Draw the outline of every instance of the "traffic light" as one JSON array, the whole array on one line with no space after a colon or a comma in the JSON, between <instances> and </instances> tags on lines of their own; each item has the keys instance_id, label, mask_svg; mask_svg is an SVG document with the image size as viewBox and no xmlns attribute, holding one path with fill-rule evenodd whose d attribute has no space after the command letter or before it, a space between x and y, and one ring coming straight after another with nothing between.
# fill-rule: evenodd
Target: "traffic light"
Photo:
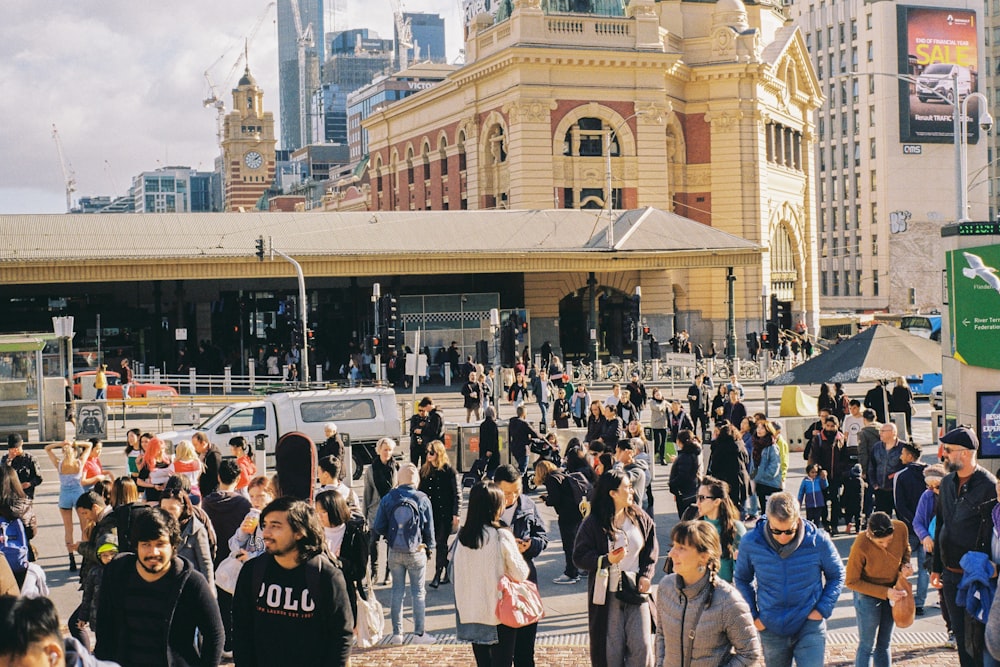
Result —
<instances>
[{"instance_id":1,"label":"traffic light","mask_svg":"<svg viewBox=\"0 0 1000 667\"><path fill-rule=\"evenodd\" d=\"M396 296L390 293L384 297L385 311L382 320L384 327L385 350L387 355L392 353L396 349L398 338L399 326L398 305Z\"/></svg>"},{"instance_id":2,"label":"traffic light","mask_svg":"<svg viewBox=\"0 0 1000 667\"><path fill-rule=\"evenodd\" d=\"M259 261L263 261L265 253L265 244L263 236L259 236L256 242L256 255Z\"/></svg>"}]
</instances>

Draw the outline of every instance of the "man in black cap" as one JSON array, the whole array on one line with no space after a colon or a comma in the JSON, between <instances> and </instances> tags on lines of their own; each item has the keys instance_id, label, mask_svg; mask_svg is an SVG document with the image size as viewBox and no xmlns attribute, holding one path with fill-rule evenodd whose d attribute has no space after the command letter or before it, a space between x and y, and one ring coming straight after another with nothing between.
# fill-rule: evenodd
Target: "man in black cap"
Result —
<instances>
[{"instance_id":1,"label":"man in black cap","mask_svg":"<svg viewBox=\"0 0 1000 667\"><path fill-rule=\"evenodd\" d=\"M962 667L982 664L982 642L966 642L966 610L956 602L956 594L963 575L960 559L968 552L975 551L989 554L992 525L992 509L997 502L996 491L996 477L977 464L978 437L970 427L960 426L941 437L945 462L949 474L942 480L936 515L936 533L934 537L934 563L929 583L936 588L942 588L944 602L948 609ZM978 655L969 651L970 645L979 643Z\"/></svg>"}]
</instances>

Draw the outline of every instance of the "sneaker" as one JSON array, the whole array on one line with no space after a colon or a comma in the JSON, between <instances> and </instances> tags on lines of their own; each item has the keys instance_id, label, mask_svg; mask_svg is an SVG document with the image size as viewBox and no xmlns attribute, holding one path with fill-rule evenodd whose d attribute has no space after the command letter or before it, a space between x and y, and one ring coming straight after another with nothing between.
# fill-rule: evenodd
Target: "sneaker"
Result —
<instances>
[{"instance_id":1,"label":"sneaker","mask_svg":"<svg viewBox=\"0 0 1000 667\"><path fill-rule=\"evenodd\" d=\"M391 638L389 643L392 645L403 645L403 636L400 634L394 634Z\"/></svg>"},{"instance_id":2,"label":"sneaker","mask_svg":"<svg viewBox=\"0 0 1000 667\"><path fill-rule=\"evenodd\" d=\"M426 633L421 635L413 634L411 640L411 644L423 645L427 645L436 643L436 636Z\"/></svg>"},{"instance_id":3,"label":"sneaker","mask_svg":"<svg viewBox=\"0 0 1000 667\"><path fill-rule=\"evenodd\" d=\"M953 632L949 631L947 640L946 642L946 646L953 649L957 647L955 636Z\"/></svg>"},{"instance_id":4,"label":"sneaker","mask_svg":"<svg viewBox=\"0 0 1000 667\"><path fill-rule=\"evenodd\" d=\"M575 584L579 582L580 578L579 576L574 577L570 577L563 574L553 580L553 583L563 585L570 585Z\"/></svg>"},{"instance_id":5,"label":"sneaker","mask_svg":"<svg viewBox=\"0 0 1000 667\"><path fill-rule=\"evenodd\" d=\"M915 609L915 615L918 616L924 616L925 614L925 610L923 606L917 606Z\"/></svg>"},{"instance_id":6,"label":"sneaker","mask_svg":"<svg viewBox=\"0 0 1000 667\"><path fill-rule=\"evenodd\" d=\"M382 586L391 586L392 584L392 576L387 574L386 576L381 583Z\"/></svg>"}]
</instances>

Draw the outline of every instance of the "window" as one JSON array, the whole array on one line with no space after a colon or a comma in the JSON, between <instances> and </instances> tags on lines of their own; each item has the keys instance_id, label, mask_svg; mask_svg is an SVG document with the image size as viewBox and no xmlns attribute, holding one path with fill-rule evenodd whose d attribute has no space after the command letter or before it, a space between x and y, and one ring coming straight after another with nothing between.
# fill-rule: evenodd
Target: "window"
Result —
<instances>
[{"instance_id":1,"label":"window","mask_svg":"<svg viewBox=\"0 0 1000 667\"><path fill-rule=\"evenodd\" d=\"M877 204L872 202L871 207L871 224L873 229L877 223Z\"/></svg>"},{"instance_id":2,"label":"window","mask_svg":"<svg viewBox=\"0 0 1000 667\"><path fill-rule=\"evenodd\" d=\"M876 172L873 168L871 171L871 180L870 191L875 192L877 188L877 181Z\"/></svg>"},{"instance_id":3,"label":"window","mask_svg":"<svg viewBox=\"0 0 1000 667\"><path fill-rule=\"evenodd\" d=\"M828 296L828 277L826 272L821 272L820 276L821 278L821 294L824 296Z\"/></svg>"},{"instance_id":4,"label":"window","mask_svg":"<svg viewBox=\"0 0 1000 667\"><path fill-rule=\"evenodd\" d=\"M868 90L869 94L874 94L875 92L875 78L873 75L872 77L868 77L869 81Z\"/></svg>"},{"instance_id":5,"label":"window","mask_svg":"<svg viewBox=\"0 0 1000 667\"><path fill-rule=\"evenodd\" d=\"M823 140L825 135L825 118L820 117L818 121L818 136L820 140Z\"/></svg>"},{"instance_id":6,"label":"window","mask_svg":"<svg viewBox=\"0 0 1000 667\"><path fill-rule=\"evenodd\" d=\"M851 19L851 39L856 41L858 34L857 23L855 19Z\"/></svg>"},{"instance_id":7,"label":"window","mask_svg":"<svg viewBox=\"0 0 1000 667\"><path fill-rule=\"evenodd\" d=\"M875 107L870 105L869 110L869 125L874 127L876 118L875 111Z\"/></svg>"},{"instance_id":8,"label":"window","mask_svg":"<svg viewBox=\"0 0 1000 667\"><path fill-rule=\"evenodd\" d=\"M373 399L353 399L348 400L305 402L301 404L299 410L303 422L310 423L333 421L339 422L344 421L351 421L370 420L376 417Z\"/></svg>"},{"instance_id":9,"label":"window","mask_svg":"<svg viewBox=\"0 0 1000 667\"><path fill-rule=\"evenodd\" d=\"M870 158L875 160L876 156L876 141L873 137L870 140Z\"/></svg>"},{"instance_id":10,"label":"window","mask_svg":"<svg viewBox=\"0 0 1000 667\"><path fill-rule=\"evenodd\" d=\"M855 78L852 84L852 100L855 104L858 102L859 94L859 81Z\"/></svg>"},{"instance_id":11,"label":"window","mask_svg":"<svg viewBox=\"0 0 1000 667\"><path fill-rule=\"evenodd\" d=\"M867 41L867 58L868 62L872 62L874 59L874 49L872 41ZM874 77L869 77L870 79L874 79Z\"/></svg>"},{"instance_id":12,"label":"window","mask_svg":"<svg viewBox=\"0 0 1000 667\"><path fill-rule=\"evenodd\" d=\"M854 162L855 166L859 166L861 159L861 149L860 144L856 143L854 145ZM855 124L855 133L857 133L857 124Z\"/></svg>"},{"instance_id":13,"label":"window","mask_svg":"<svg viewBox=\"0 0 1000 667\"><path fill-rule=\"evenodd\" d=\"M859 120L859 111L855 108L852 113L853 121L853 134L858 136L859 132L860 123Z\"/></svg>"},{"instance_id":14,"label":"window","mask_svg":"<svg viewBox=\"0 0 1000 667\"><path fill-rule=\"evenodd\" d=\"M871 12L866 15L866 29L871 30L873 25L872 16Z\"/></svg>"},{"instance_id":15,"label":"window","mask_svg":"<svg viewBox=\"0 0 1000 667\"><path fill-rule=\"evenodd\" d=\"M873 270L872 277L873 284L872 286L873 296L879 296L879 278L878 274L877 270Z\"/></svg>"},{"instance_id":16,"label":"window","mask_svg":"<svg viewBox=\"0 0 1000 667\"><path fill-rule=\"evenodd\" d=\"M856 272L856 293L859 297L863 295L862 280L862 272L859 268Z\"/></svg>"},{"instance_id":17,"label":"window","mask_svg":"<svg viewBox=\"0 0 1000 667\"><path fill-rule=\"evenodd\" d=\"M855 208L854 229L860 229L861 211L861 205L856 203ZM855 244L858 248L860 253L860 244L859 240L856 240Z\"/></svg>"},{"instance_id":18,"label":"window","mask_svg":"<svg viewBox=\"0 0 1000 667\"><path fill-rule=\"evenodd\" d=\"M878 236L874 234L872 236L872 256L878 256Z\"/></svg>"},{"instance_id":19,"label":"window","mask_svg":"<svg viewBox=\"0 0 1000 667\"><path fill-rule=\"evenodd\" d=\"M856 47L852 47L851 52L851 58L852 70L856 70L858 66L858 52Z\"/></svg>"},{"instance_id":20,"label":"window","mask_svg":"<svg viewBox=\"0 0 1000 667\"><path fill-rule=\"evenodd\" d=\"M822 31L817 29L816 36L817 49L823 49Z\"/></svg>"},{"instance_id":21,"label":"window","mask_svg":"<svg viewBox=\"0 0 1000 667\"><path fill-rule=\"evenodd\" d=\"M840 272L835 270L832 273L832 296L840 296Z\"/></svg>"},{"instance_id":22,"label":"window","mask_svg":"<svg viewBox=\"0 0 1000 667\"><path fill-rule=\"evenodd\" d=\"M248 408L235 412L223 425L227 425L230 433L234 433L265 430L267 421L266 418L266 407L262 406L258 407Z\"/></svg>"},{"instance_id":23,"label":"window","mask_svg":"<svg viewBox=\"0 0 1000 667\"><path fill-rule=\"evenodd\" d=\"M580 119L574 127L570 129L567 135L570 139L570 150L572 151L573 134L579 142L578 156L602 156L605 133L601 119L588 117Z\"/></svg>"},{"instance_id":24,"label":"window","mask_svg":"<svg viewBox=\"0 0 1000 667\"><path fill-rule=\"evenodd\" d=\"M821 233L825 232L825 209L821 208L820 207L818 215L819 231Z\"/></svg>"}]
</instances>

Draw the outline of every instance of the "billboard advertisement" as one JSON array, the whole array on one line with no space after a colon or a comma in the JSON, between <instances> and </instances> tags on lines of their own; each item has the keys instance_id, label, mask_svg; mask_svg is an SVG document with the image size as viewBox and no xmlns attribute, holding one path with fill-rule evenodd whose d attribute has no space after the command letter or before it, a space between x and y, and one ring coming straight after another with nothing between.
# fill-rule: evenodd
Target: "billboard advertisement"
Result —
<instances>
[{"instance_id":1,"label":"billboard advertisement","mask_svg":"<svg viewBox=\"0 0 1000 667\"><path fill-rule=\"evenodd\" d=\"M1000 338L1000 268L1000 245L989 245L950 251L946 254L950 325L955 358L968 365L1000 370L1000 356L997 352L997 342Z\"/></svg>"},{"instance_id":2,"label":"billboard advertisement","mask_svg":"<svg viewBox=\"0 0 1000 667\"><path fill-rule=\"evenodd\" d=\"M900 141L904 143L953 143L954 130L953 101L957 98L960 102L978 89L978 73L979 53L977 16L975 10L926 7L898 6L897 10L899 73L910 80L900 80ZM977 143L979 136L979 99L971 99L968 104L965 126L969 143Z\"/></svg>"},{"instance_id":3,"label":"billboard advertisement","mask_svg":"<svg viewBox=\"0 0 1000 667\"><path fill-rule=\"evenodd\" d=\"M980 440L980 450L978 456L982 458L1000 458L1000 392L996 391L977 392L977 410L978 436Z\"/></svg>"}]
</instances>

